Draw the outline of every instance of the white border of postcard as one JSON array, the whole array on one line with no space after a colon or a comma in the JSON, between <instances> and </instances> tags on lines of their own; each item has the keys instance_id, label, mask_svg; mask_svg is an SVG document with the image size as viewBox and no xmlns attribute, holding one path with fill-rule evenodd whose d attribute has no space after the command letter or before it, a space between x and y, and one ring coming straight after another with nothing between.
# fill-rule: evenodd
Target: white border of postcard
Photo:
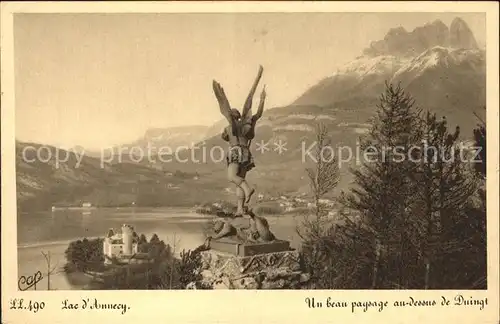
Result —
<instances>
[{"instance_id":1,"label":"white border of postcard","mask_svg":"<svg viewBox=\"0 0 500 324\"><path fill-rule=\"evenodd\" d=\"M361 322L382 323L499 323L499 197L499 158L498 154L499 124L498 13L499 5L494 2L231 2L109 2L1 2L1 134L2 242L2 323L11 323L139 323L153 321L159 323L303 323L357 323ZM487 19L487 107L488 167L487 171L488 227L488 291L340 291L316 291L298 290L276 291L247 291L241 290L219 291L63 291L32 291L18 292L17 287L17 255L15 161L13 43L13 14L17 12L34 13L84 12L312 12L485 12ZM423 300L435 299L440 300L441 296L453 297L458 294L488 299L488 306L482 312L476 307L434 307L400 308L390 307L380 312L376 309L354 313L333 308L307 308L305 298L325 300L329 297L341 301L372 301L387 300L390 304L397 300L407 300L409 296ZM123 302L131 306L124 316L116 312L74 310L61 310L61 304L64 300L79 301L83 298L96 298L102 302ZM36 313L27 311L9 310L8 303L13 297L46 303L44 309Z\"/></svg>"}]
</instances>

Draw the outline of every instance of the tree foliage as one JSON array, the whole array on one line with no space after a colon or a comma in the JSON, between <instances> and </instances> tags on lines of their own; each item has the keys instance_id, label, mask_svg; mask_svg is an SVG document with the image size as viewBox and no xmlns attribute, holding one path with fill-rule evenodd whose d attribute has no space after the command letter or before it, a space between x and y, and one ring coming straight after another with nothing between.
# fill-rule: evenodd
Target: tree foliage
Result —
<instances>
[{"instance_id":1,"label":"tree foliage","mask_svg":"<svg viewBox=\"0 0 500 324\"><path fill-rule=\"evenodd\" d=\"M457 254L462 254L460 263L464 262L464 257L469 249L470 237L464 236L460 224L472 224L467 212L471 199L477 192L477 178L474 174L472 166L469 162L469 157L465 148L459 140L460 130L457 126L453 132L448 131L446 117L438 121L435 114L427 113L424 119L423 127L424 133L419 168L411 175L415 185L415 191L414 203L411 209L414 216L414 222L417 232L419 252L426 269L425 281L423 285L426 288L448 288L463 284L458 280L448 280L449 276L445 276L443 270L451 271L449 266L453 264L453 272L462 273L462 269L454 261Z\"/></svg>"},{"instance_id":2,"label":"tree foliage","mask_svg":"<svg viewBox=\"0 0 500 324\"><path fill-rule=\"evenodd\" d=\"M339 200L345 208L358 212L361 216L363 226L370 232L371 249L376 257L373 261L373 267L378 268L371 273L376 273L378 278L372 278L373 289L380 286L405 287L411 286L412 273L414 265L417 242L412 224L412 196L414 192L414 185L409 175L416 170L417 164L414 160L415 154L414 147L419 146L422 134L421 129L420 110L416 107L413 99L400 86L387 85L385 93L381 95L376 116L372 122L372 126L366 137L361 139L360 148L364 155L359 168L351 170L354 177L354 187L347 193L343 192ZM387 261L384 267L383 260ZM380 256L382 261L378 264Z\"/></svg>"},{"instance_id":3,"label":"tree foliage","mask_svg":"<svg viewBox=\"0 0 500 324\"><path fill-rule=\"evenodd\" d=\"M144 234L140 234L138 242L138 252L145 254L149 261L145 263L133 264L122 264L116 260L109 266L104 266L103 242L101 238L90 240L86 239L75 241L70 243L65 253L67 262L65 268L67 276L76 271L84 273L100 273L98 284L96 281L96 289L112 290L117 289L185 289L188 284L194 282L201 283L201 276L199 272L201 268L201 256L202 246L194 250L181 251L180 256L176 256L174 248L160 240L157 235L153 234L149 242ZM202 288L210 288L200 286Z\"/></svg>"},{"instance_id":4,"label":"tree foliage","mask_svg":"<svg viewBox=\"0 0 500 324\"><path fill-rule=\"evenodd\" d=\"M473 131L475 145L479 150L477 159L479 161L475 163L475 169L485 180L486 176L486 123L478 117L479 123Z\"/></svg>"},{"instance_id":5,"label":"tree foliage","mask_svg":"<svg viewBox=\"0 0 500 324\"><path fill-rule=\"evenodd\" d=\"M313 275L316 288L331 289L395 288L400 289L445 289L484 288L486 284L486 225L485 202L480 193L481 176L486 174L484 165L472 165L469 159L470 155L461 143L459 127L450 132L445 117L439 120L436 115L428 112L423 114L410 95L399 86L387 84L385 92L381 95L376 114L369 132L361 141L360 149L364 154L359 167L351 169L354 179L354 185L339 197L341 222L320 226L319 237L305 239L304 262L317 273L323 271L323 277ZM473 131L477 146L485 146L485 124Z\"/></svg>"},{"instance_id":6,"label":"tree foliage","mask_svg":"<svg viewBox=\"0 0 500 324\"><path fill-rule=\"evenodd\" d=\"M65 256L68 263L79 270L86 270L95 268L97 266L100 268L104 261L103 246L103 239L100 238L88 240L87 238L82 239L84 240L79 240L70 242L69 246L65 251Z\"/></svg>"},{"instance_id":7,"label":"tree foliage","mask_svg":"<svg viewBox=\"0 0 500 324\"><path fill-rule=\"evenodd\" d=\"M330 226L331 220L327 219L328 207L322 203L322 198L337 186L339 179L339 172L337 159L334 155L327 127L323 124L319 123L316 128L316 143L312 166L306 169L315 207L314 211L314 215L304 214L304 219L297 227L297 233L302 239L302 261L305 268L311 275L317 287L325 286L335 278L331 277L326 277L325 274L332 274L334 265L331 259L327 256L332 253L328 249L328 244L324 240L328 238L331 230Z\"/></svg>"}]
</instances>

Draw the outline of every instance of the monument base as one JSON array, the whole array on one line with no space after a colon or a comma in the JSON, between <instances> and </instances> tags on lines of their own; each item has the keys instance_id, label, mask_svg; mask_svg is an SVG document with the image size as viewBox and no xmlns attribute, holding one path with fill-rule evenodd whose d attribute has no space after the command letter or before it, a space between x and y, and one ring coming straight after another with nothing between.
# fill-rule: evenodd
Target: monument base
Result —
<instances>
[{"instance_id":1,"label":"monument base","mask_svg":"<svg viewBox=\"0 0 500 324\"><path fill-rule=\"evenodd\" d=\"M287 246L288 250L284 251L256 254L249 256L236 255L230 251L226 252L218 251L213 249L201 252L202 258L202 274L204 283L215 289L300 289L309 279L309 275L304 273L301 269L299 255L298 251L290 250L288 241L282 241L281 245L276 246L283 248ZM268 248L272 245L263 245L262 249ZM230 243L223 247L233 246ZM243 252L246 248L241 248Z\"/></svg>"},{"instance_id":2,"label":"monument base","mask_svg":"<svg viewBox=\"0 0 500 324\"><path fill-rule=\"evenodd\" d=\"M237 256L243 257L256 255L260 254L278 252L282 252L291 250L289 241L279 240L275 240L271 242L247 243L243 243L239 241L229 238L221 238L221 239L210 241L210 248L216 251L227 253Z\"/></svg>"}]
</instances>

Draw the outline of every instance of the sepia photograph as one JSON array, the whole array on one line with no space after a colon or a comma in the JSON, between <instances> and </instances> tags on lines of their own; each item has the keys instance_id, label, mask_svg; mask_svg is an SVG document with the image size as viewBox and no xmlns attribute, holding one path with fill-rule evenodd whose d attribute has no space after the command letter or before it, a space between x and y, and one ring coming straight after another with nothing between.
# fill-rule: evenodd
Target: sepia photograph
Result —
<instances>
[{"instance_id":1,"label":"sepia photograph","mask_svg":"<svg viewBox=\"0 0 500 324\"><path fill-rule=\"evenodd\" d=\"M195 321L194 316L222 323L244 311L246 320L278 322L287 315L302 322L323 307L332 321L342 309L347 315L432 319L465 321L465 314L491 320L498 312L498 246L498 174L498 38L493 38L495 16L485 11L488 6L425 10L414 6L356 8L346 3L335 10L325 3L264 4L260 7L242 3L229 8L220 3L172 3L131 5L104 3L60 4L53 7L17 4L17 10L2 4L2 294L2 309L9 309L11 319L34 321L54 311L53 319L84 321L101 314L106 321L152 319L162 315L167 321Z\"/></svg>"},{"instance_id":2,"label":"sepia photograph","mask_svg":"<svg viewBox=\"0 0 500 324\"><path fill-rule=\"evenodd\" d=\"M304 13L202 14L17 14L14 18L16 173L18 265L20 290L127 289L487 289L486 251L486 102L485 15L480 13Z\"/></svg>"}]
</instances>

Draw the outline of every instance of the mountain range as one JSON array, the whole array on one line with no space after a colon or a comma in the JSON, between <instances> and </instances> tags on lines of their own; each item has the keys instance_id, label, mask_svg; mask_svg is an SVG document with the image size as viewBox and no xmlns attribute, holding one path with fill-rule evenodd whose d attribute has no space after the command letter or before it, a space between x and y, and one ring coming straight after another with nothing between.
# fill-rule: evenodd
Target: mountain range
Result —
<instances>
[{"instance_id":1,"label":"mountain range","mask_svg":"<svg viewBox=\"0 0 500 324\"><path fill-rule=\"evenodd\" d=\"M276 195L287 193L291 194L309 191L302 160L303 145L308 148L314 139L314 126L320 120L329 127L333 144L355 147L357 139L368 130L370 119L375 113L379 97L384 90L386 82L400 83L407 93L411 94L420 108L427 109L446 117L451 127L460 126L463 138L470 138L475 125L474 112L484 118L486 98L486 63L485 50L479 48L472 32L463 19L455 18L449 27L438 20L407 32L402 26L389 30L384 39L372 42L357 58L330 74L299 96L289 106L266 109L258 125L253 147L257 168L248 174L249 180L257 186L258 191ZM122 200L126 203L138 200L133 187L143 187L144 183L161 182L164 188L156 190L154 202L161 203L161 195L178 198L163 200L178 202L190 195L207 200L223 197L228 193L224 162L203 161L182 163L178 161L160 162L154 150L150 155L157 160L134 162L125 158L122 162L109 165L98 172L93 168L98 160L88 154L82 163L94 171L75 170L71 172L51 169L37 164L28 166L24 161L17 161L18 193L19 204L28 205L38 197L43 197L46 205L58 203L57 194L47 194L46 187L57 188L56 192L64 191L80 200L98 201L96 192L106 192L107 197L127 186L127 198ZM226 147L219 135L226 123L223 119L212 126L191 126L148 130L143 137L128 145L117 146L114 151L123 146L156 147L167 145L172 148L184 147L179 158L187 157L193 154L192 144L197 142L208 151L217 146ZM349 175L345 166L341 171L341 183L338 188L345 188L349 183ZM267 151L261 155L257 149L268 142ZM278 153L280 143L285 143L285 149ZM174 182L178 188L175 192L169 184ZM65 204L77 199L66 197ZM18 150L26 144L18 143ZM84 186L88 191L78 192ZM43 179L36 182L32 178Z\"/></svg>"},{"instance_id":2,"label":"mountain range","mask_svg":"<svg viewBox=\"0 0 500 324\"><path fill-rule=\"evenodd\" d=\"M376 41L363 51L363 55L358 57L308 90L295 101L293 105L317 105L334 109L341 107L353 109L360 113L360 118L366 118L365 112L371 116L380 95L384 90L386 81L396 84L400 82L406 92L412 95L418 106L446 116L451 124L460 125L468 133L475 124L470 122L474 112L482 113L481 107L485 105L486 95L486 63L485 50L478 48L476 40L466 23L461 18L455 18L449 28L439 20L417 28L411 32L407 32L401 27L390 30L383 40Z\"/></svg>"}]
</instances>

